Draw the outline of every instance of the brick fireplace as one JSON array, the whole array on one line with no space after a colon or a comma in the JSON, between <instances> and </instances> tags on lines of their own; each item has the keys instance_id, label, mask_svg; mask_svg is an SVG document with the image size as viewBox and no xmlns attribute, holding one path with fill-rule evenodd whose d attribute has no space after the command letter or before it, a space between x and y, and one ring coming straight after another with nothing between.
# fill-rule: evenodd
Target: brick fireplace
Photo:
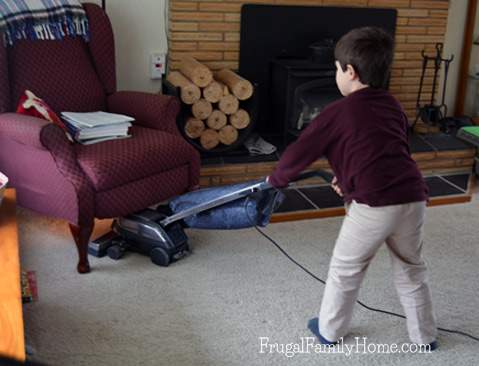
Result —
<instances>
[{"instance_id":1,"label":"brick fireplace","mask_svg":"<svg viewBox=\"0 0 479 366\"><path fill-rule=\"evenodd\" d=\"M219 69L225 67L237 70L239 66L240 22L240 12L243 4L258 4L361 7L392 8L397 9L398 13L396 32L396 48L390 85L390 90L401 102L410 118L415 117L415 102L421 70L421 50L425 49L433 54L435 43L444 41L448 12L449 0L282 0L252 0L248 1L234 0L170 0L170 22L169 47L170 69L175 70L178 66L178 60L185 54L190 54L213 69ZM432 90L432 70L429 70L424 86L424 94Z\"/></svg>"}]
</instances>

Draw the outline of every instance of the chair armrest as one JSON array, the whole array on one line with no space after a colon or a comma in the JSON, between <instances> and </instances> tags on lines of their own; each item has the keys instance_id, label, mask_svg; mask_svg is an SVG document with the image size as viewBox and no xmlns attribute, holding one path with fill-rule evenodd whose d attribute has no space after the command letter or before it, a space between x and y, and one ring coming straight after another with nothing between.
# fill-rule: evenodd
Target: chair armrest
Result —
<instances>
[{"instance_id":1,"label":"chair armrest","mask_svg":"<svg viewBox=\"0 0 479 366\"><path fill-rule=\"evenodd\" d=\"M128 91L120 91L108 96L107 100L108 110L112 113L118 113L128 115L137 120L133 123L146 127L164 131L176 135L180 135L176 123L176 119L180 109L180 103L175 97L158 94Z\"/></svg>"},{"instance_id":2,"label":"chair armrest","mask_svg":"<svg viewBox=\"0 0 479 366\"><path fill-rule=\"evenodd\" d=\"M64 131L58 126L46 120L34 117L13 113L0 114L0 136L8 138L25 145L44 150L48 150L52 156L60 172L74 187L77 193L79 210L77 224L81 226L91 225L94 215L94 190L92 185L82 170L77 161L74 145L67 138Z\"/></svg>"},{"instance_id":3,"label":"chair armrest","mask_svg":"<svg viewBox=\"0 0 479 366\"><path fill-rule=\"evenodd\" d=\"M40 131L40 138L43 144L49 151L52 156L59 171L74 187L77 194L78 202L78 220L75 224L81 227L89 227L89 225L93 225L93 221L95 213L95 192L93 186L87 176L83 171L78 162L75 147L66 136L64 131L57 125L49 123Z\"/></svg>"},{"instance_id":4,"label":"chair armrest","mask_svg":"<svg viewBox=\"0 0 479 366\"><path fill-rule=\"evenodd\" d=\"M19 143L41 149L45 149L45 148L40 139L40 132L43 127L51 123L46 120L30 116L14 113L5 113L0 115L0 136L9 138Z\"/></svg>"}]
</instances>

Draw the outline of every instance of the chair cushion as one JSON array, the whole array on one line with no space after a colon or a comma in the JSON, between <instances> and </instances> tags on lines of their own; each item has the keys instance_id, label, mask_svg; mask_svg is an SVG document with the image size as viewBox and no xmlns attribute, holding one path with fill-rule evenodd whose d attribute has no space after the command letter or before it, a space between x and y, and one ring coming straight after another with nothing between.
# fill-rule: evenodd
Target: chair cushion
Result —
<instances>
[{"instance_id":1,"label":"chair cushion","mask_svg":"<svg viewBox=\"0 0 479 366\"><path fill-rule=\"evenodd\" d=\"M193 147L182 138L165 132L147 128L133 126L131 130L132 138L115 140L89 145L75 144L77 158L81 167L92 183L97 192L108 190L135 181L184 165L189 164L196 152Z\"/></svg>"}]
</instances>

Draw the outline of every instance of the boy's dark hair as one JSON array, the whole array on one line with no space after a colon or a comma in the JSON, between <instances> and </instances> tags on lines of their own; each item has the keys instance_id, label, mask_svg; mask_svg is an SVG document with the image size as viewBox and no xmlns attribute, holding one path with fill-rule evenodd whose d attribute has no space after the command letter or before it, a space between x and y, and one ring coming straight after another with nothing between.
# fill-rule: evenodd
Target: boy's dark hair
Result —
<instances>
[{"instance_id":1,"label":"boy's dark hair","mask_svg":"<svg viewBox=\"0 0 479 366\"><path fill-rule=\"evenodd\" d=\"M335 50L335 58L340 64L343 71L346 71L348 64L352 66L358 75L361 82L368 85L373 88L385 88L390 74L390 70L393 58L394 46L394 41L390 34L378 27L363 27L351 30L340 39L336 45Z\"/></svg>"}]
</instances>

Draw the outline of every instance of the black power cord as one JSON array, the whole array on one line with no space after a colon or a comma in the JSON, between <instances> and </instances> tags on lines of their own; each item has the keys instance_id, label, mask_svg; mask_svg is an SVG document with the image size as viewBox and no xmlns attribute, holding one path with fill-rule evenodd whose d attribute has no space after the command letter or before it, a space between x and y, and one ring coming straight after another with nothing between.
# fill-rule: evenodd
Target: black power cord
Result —
<instances>
[{"instance_id":1,"label":"black power cord","mask_svg":"<svg viewBox=\"0 0 479 366\"><path fill-rule=\"evenodd\" d=\"M314 274L298 262L293 258L273 239L265 233L255 225L256 230L267 239L283 254L291 261L295 264L305 272L315 279L323 284L327 284L325 281ZM357 303L368 310L376 312L382 313L401 318L405 319L407 318L403 315L388 311L371 307L358 300L357 299ZM479 338L468 333L457 330L452 330L444 328L438 327L437 329L444 332L462 335L471 339L479 342Z\"/></svg>"}]
</instances>

